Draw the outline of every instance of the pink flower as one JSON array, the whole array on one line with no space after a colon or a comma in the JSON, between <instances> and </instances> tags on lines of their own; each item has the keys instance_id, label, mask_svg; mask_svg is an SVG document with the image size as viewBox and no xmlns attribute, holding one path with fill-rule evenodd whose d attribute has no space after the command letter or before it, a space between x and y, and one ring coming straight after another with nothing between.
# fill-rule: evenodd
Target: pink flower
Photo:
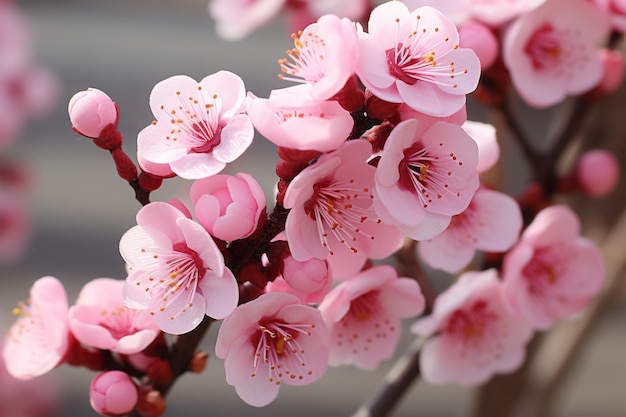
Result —
<instances>
[{"instance_id":1,"label":"pink flower","mask_svg":"<svg viewBox=\"0 0 626 417\"><path fill-rule=\"evenodd\" d=\"M232 241L250 236L256 229L260 216L265 213L266 204L265 195L261 187L254 178L247 174L239 173L235 176L218 175L196 181L191 185L190 193L197 219L211 235L225 241Z\"/></svg>"},{"instance_id":2,"label":"pink flower","mask_svg":"<svg viewBox=\"0 0 626 417\"><path fill-rule=\"evenodd\" d=\"M119 115L117 104L105 93L99 89L89 88L87 90L76 93L70 100L68 106L69 117L74 129L84 136L92 138L98 138L103 131L111 126L117 126Z\"/></svg>"},{"instance_id":3,"label":"pink flower","mask_svg":"<svg viewBox=\"0 0 626 417\"><path fill-rule=\"evenodd\" d=\"M347 278L360 270L367 258L385 258L400 248L403 242L403 236L397 228L383 223L376 215L372 206L375 168L366 163L371 154L371 146L365 139L350 140L337 150L321 156L316 163L302 170L288 186L284 200L284 207L291 209L286 219L285 232L291 253L296 260L305 261L312 258L327 259L334 278Z\"/></svg>"},{"instance_id":4,"label":"pink flower","mask_svg":"<svg viewBox=\"0 0 626 417\"><path fill-rule=\"evenodd\" d=\"M415 110L431 115L441 117L448 116L459 110L465 103L465 96L476 88L480 74L480 63L473 50L458 48L459 38L456 26L441 13L432 7L421 7L412 12L401 2L390 1L375 8L371 13L368 26L369 33L363 33L360 40L360 56L357 72L361 80L370 91L383 100L395 103L405 103Z\"/></svg>"},{"instance_id":5,"label":"pink flower","mask_svg":"<svg viewBox=\"0 0 626 417\"><path fill-rule=\"evenodd\" d=\"M375 195L374 204L376 211L383 221L397 225L409 237L416 240L428 240L440 233L448 226L451 216L458 214L467 208L479 184L477 169L478 149L475 141L458 125L444 122L432 122L414 119L401 122L393 129L386 142L376 172Z\"/></svg>"},{"instance_id":6,"label":"pink flower","mask_svg":"<svg viewBox=\"0 0 626 417\"><path fill-rule=\"evenodd\" d=\"M581 156L576 166L575 171L576 179L585 193L590 196L597 197L602 197L611 193L616 187L620 178L620 169L619 162L614 154L608 151L601 149L594 149L586 152Z\"/></svg>"},{"instance_id":7,"label":"pink flower","mask_svg":"<svg viewBox=\"0 0 626 417\"><path fill-rule=\"evenodd\" d=\"M328 331L318 309L300 304L295 296L283 293L267 293L254 300L239 306L221 325L216 342L215 352L218 357L225 360L226 379L228 384L234 386L241 399L252 406L261 407L267 405L276 398L282 383L297 386L309 384L320 378L326 371L329 356Z\"/></svg>"},{"instance_id":8,"label":"pink flower","mask_svg":"<svg viewBox=\"0 0 626 417\"><path fill-rule=\"evenodd\" d=\"M329 100L342 89L346 82L355 72L359 51L358 38L355 24L348 19L341 19L334 15L324 15L316 22L306 27L303 31L293 35L295 47L287 52L292 62L287 59L280 59L279 63L284 74L280 74L280 78L292 81L312 83L311 96L318 100Z\"/></svg>"},{"instance_id":9,"label":"pink flower","mask_svg":"<svg viewBox=\"0 0 626 417\"><path fill-rule=\"evenodd\" d=\"M277 146L305 150L317 150L323 152L332 151L345 142L353 127L354 121L349 112L345 110L335 101L325 101L314 99L311 95L313 87L309 85L300 85L283 89L272 91L268 99L259 98L250 93L248 95L247 111L254 126L261 134Z\"/></svg>"},{"instance_id":10,"label":"pink flower","mask_svg":"<svg viewBox=\"0 0 626 417\"><path fill-rule=\"evenodd\" d=\"M138 401L139 397L137 386L129 376L124 372L115 370L101 373L91 381L89 394L91 407L98 413L104 416L123 416L129 414L135 407Z\"/></svg>"},{"instance_id":11,"label":"pink flower","mask_svg":"<svg viewBox=\"0 0 626 417\"><path fill-rule=\"evenodd\" d=\"M437 297L432 314L417 321L412 328L412 332L429 337L421 349L420 368L425 381L433 384L454 383L465 385L476 385L485 382L496 373L504 373L512 371L522 364L525 354L525 345L532 335L532 330L525 320L509 311L502 295L501 284L494 269L478 272L468 272L462 275L458 281Z\"/></svg>"},{"instance_id":12,"label":"pink flower","mask_svg":"<svg viewBox=\"0 0 626 417\"><path fill-rule=\"evenodd\" d=\"M606 16L585 0L548 0L544 4L524 15L511 24L504 37L503 44L503 59L510 73L514 86L523 99L529 104L536 107L545 107L559 103L568 95L581 94L591 89L599 83L602 77L603 68L598 53L598 45L608 35L609 26Z\"/></svg>"},{"instance_id":13,"label":"pink flower","mask_svg":"<svg viewBox=\"0 0 626 417\"><path fill-rule=\"evenodd\" d=\"M596 88L602 94L610 94L616 92L622 84L625 78L626 66L626 59L622 51L605 48L600 50L600 57L603 67L603 73L601 81Z\"/></svg>"},{"instance_id":14,"label":"pink flower","mask_svg":"<svg viewBox=\"0 0 626 417\"><path fill-rule=\"evenodd\" d=\"M418 247L420 256L429 266L453 273L458 272L469 264L473 258L476 249L491 252L504 252L515 244L519 236L522 226L522 215L519 206L515 200L506 194L496 191L480 188L475 194L468 208L460 214L453 216L449 226L440 234L430 240L419 242Z\"/></svg>"},{"instance_id":15,"label":"pink flower","mask_svg":"<svg viewBox=\"0 0 626 417\"><path fill-rule=\"evenodd\" d=\"M569 207L562 205L555 205L541 211L523 233L519 243L504 257L503 272L505 296L518 313L531 323L535 328L543 330L548 328L558 319L571 316L583 310L600 291L606 277L606 269L601 253L593 242L580 236L580 222L577 216Z\"/></svg>"},{"instance_id":16,"label":"pink flower","mask_svg":"<svg viewBox=\"0 0 626 417\"><path fill-rule=\"evenodd\" d=\"M210 16L216 21L216 30L218 35L224 39L234 41L242 39L258 28L266 24L272 19L277 16L283 7L285 6L286 0L210 0L208 7Z\"/></svg>"},{"instance_id":17,"label":"pink flower","mask_svg":"<svg viewBox=\"0 0 626 417\"><path fill-rule=\"evenodd\" d=\"M168 78L155 85L150 96L150 106L156 121L138 133L138 152L140 158L152 163L162 164L167 163L176 174L186 179L196 179L208 177L221 171L227 164L240 156L253 141L254 129L247 115L243 114L245 94L245 87L240 77L228 71L220 71L202 79L199 83L189 77L180 75Z\"/></svg>"},{"instance_id":18,"label":"pink flower","mask_svg":"<svg viewBox=\"0 0 626 417\"><path fill-rule=\"evenodd\" d=\"M394 268L388 265L379 265L366 270L341 283L329 293L319 307L323 317L331 331L331 345L330 365L335 366L353 364L362 369L375 369L381 361L389 359L396 350L401 331L401 319L419 315L424 309L424 298L416 281L410 278L399 278Z\"/></svg>"},{"instance_id":19,"label":"pink flower","mask_svg":"<svg viewBox=\"0 0 626 417\"><path fill-rule=\"evenodd\" d=\"M216 319L224 318L233 311L238 302L238 286L235 278L229 269L225 267L223 257L210 235L201 225L186 217L180 210L166 203L154 202L143 207L137 214L137 225L123 235L120 242L120 253L128 264L129 272L123 291L125 305L130 308L139 309L147 309L158 327L165 332L175 334L185 333L196 327L203 319L205 314Z\"/></svg>"},{"instance_id":20,"label":"pink flower","mask_svg":"<svg viewBox=\"0 0 626 417\"><path fill-rule=\"evenodd\" d=\"M8 372L14 377L20 379L30 379L47 373L63 361L69 347L68 308L67 297L63 286L60 281L53 277L47 276L36 281L31 288L29 303L19 303L19 307L14 310L14 314L19 316L15 324L10 328L3 351L4 359Z\"/></svg>"},{"instance_id":21,"label":"pink flower","mask_svg":"<svg viewBox=\"0 0 626 417\"><path fill-rule=\"evenodd\" d=\"M106 278L101 278L90 281L82 288L75 305L69 309L69 323L71 331L78 341L85 345L124 354L132 354L140 352L148 346L155 338L159 334L159 330L145 310L136 310L128 308L123 305L123 299L122 288L125 281Z\"/></svg>"}]
</instances>

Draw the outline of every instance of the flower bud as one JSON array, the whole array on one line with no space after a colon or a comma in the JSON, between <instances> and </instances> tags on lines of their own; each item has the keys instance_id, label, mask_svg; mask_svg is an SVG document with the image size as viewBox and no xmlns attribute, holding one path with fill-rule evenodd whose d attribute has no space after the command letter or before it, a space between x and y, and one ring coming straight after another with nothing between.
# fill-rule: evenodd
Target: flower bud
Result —
<instances>
[{"instance_id":1,"label":"flower bud","mask_svg":"<svg viewBox=\"0 0 626 417\"><path fill-rule=\"evenodd\" d=\"M252 177L246 174L240 173L235 176L225 175L217 175L193 182L190 192L198 220L212 236L225 241L231 241L241 239L249 236L256 230L259 219L265 209L266 203L264 192L261 187Z\"/></svg>"},{"instance_id":2,"label":"flower bud","mask_svg":"<svg viewBox=\"0 0 626 417\"><path fill-rule=\"evenodd\" d=\"M296 260L290 255L283 259L283 270L282 275L286 282L293 288L304 293L312 293L321 290L326 284L329 278L328 266L326 261L314 258L302 262Z\"/></svg>"},{"instance_id":3,"label":"flower bud","mask_svg":"<svg viewBox=\"0 0 626 417\"><path fill-rule=\"evenodd\" d=\"M118 117L118 111L117 106L105 92L94 88L88 88L88 89L77 93L71 98L68 107L69 117L74 129L82 135L91 138L100 138L103 131L112 125L117 127Z\"/></svg>"},{"instance_id":4,"label":"flower bud","mask_svg":"<svg viewBox=\"0 0 626 417\"><path fill-rule=\"evenodd\" d=\"M92 381L90 388L90 402L93 409L100 414L106 416L122 416L131 412L135 407L138 401L138 391L136 385L128 375L121 371L107 371L96 376Z\"/></svg>"},{"instance_id":5,"label":"flower bud","mask_svg":"<svg viewBox=\"0 0 626 417\"><path fill-rule=\"evenodd\" d=\"M597 197L602 197L607 195L613 191L619 181L620 173L619 163L613 154L605 150L600 149L596 149L584 153L580 158L576 167L576 177L582 190L590 196Z\"/></svg>"}]
</instances>

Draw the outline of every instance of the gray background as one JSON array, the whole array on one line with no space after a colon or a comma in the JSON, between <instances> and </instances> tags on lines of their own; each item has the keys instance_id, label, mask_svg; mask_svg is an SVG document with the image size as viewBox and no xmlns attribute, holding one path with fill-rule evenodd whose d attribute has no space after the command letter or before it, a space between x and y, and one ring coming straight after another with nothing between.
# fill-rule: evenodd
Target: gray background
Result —
<instances>
[{"instance_id":1,"label":"gray background","mask_svg":"<svg viewBox=\"0 0 626 417\"><path fill-rule=\"evenodd\" d=\"M37 60L53 69L61 80L61 93L56 111L48 117L30 125L15 148L15 154L32 166L34 173L34 227L31 245L23 258L15 264L0 267L0 330L5 330L13 320L11 311L17 300L24 299L33 281L44 275L54 275L66 284L70 301L74 300L82 284L96 277L124 278L124 266L117 249L120 236L135 223L134 216L140 205L133 200L131 189L115 175L109 156L71 131L65 105L74 92L90 87L103 89L119 104L121 111L120 129L126 136L125 150L133 157L135 134L152 120L147 100L153 84L171 75L185 74L197 79L221 69L231 70L243 78L248 89L260 96L266 96L271 89L288 85L277 80L278 68L276 62L292 44L281 23L259 31L241 43L224 43L216 37L203 0L69 0L42 1L28 0L18 2L32 22ZM284 386L277 401L263 409L255 409L242 403L231 388L225 384L222 361L212 356L205 374L182 377L171 394L166 416L265 416L288 415L311 416L349 416L376 386L391 364L385 364L378 372L368 373L349 368L332 369L325 378L310 386L296 389ZM626 416L626 361L624 351L626 344L626 310L622 303L599 325L594 337L567 385L558 416ZM433 387L421 382L408 394L395 416L460 416L470 402L472 390L450 386ZM89 407L87 395L92 372L63 366L49 376L59 383L63 404L62 417L97 415ZM249 172L260 180L269 196L273 190L274 148L260 139L229 170ZM188 183L171 181L154 198L186 197ZM216 331L214 327L204 346L211 353ZM537 122L543 115L535 112L527 122ZM483 114L478 107L469 113L477 118ZM410 341L407 335L398 351L404 350Z\"/></svg>"}]
</instances>

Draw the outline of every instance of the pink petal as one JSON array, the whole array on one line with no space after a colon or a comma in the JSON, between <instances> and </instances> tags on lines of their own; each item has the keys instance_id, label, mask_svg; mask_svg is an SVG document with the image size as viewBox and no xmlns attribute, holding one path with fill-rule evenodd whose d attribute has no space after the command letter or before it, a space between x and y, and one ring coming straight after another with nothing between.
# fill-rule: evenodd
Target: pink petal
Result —
<instances>
[{"instance_id":1,"label":"pink petal","mask_svg":"<svg viewBox=\"0 0 626 417\"><path fill-rule=\"evenodd\" d=\"M244 114L239 114L232 117L224 127L221 132L221 141L219 145L214 148L212 152L213 156L216 160L224 163L228 163L233 161L243 154L243 153L251 144L254 136L254 132L252 123L249 117Z\"/></svg>"},{"instance_id":2,"label":"pink petal","mask_svg":"<svg viewBox=\"0 0 626 417\"><path fill-rule=\"evenodd\" d=\"M170 166L176 174L183 178L192 180L196 179L205 178L218 173L226 166L226 164L216 159L212 154L200 153L193 153L187 155L180 159L170 162Z\"/></svg>"},{"instance_id":3,"label":"pink petal","mask_svg":"<svg viewBox=\"0 0 626 417\"><path fill-rule=\"evenodd\" d=\"M239 291L237 282L231 271L225 267L222 276L208 274L199 281L198 285L206 302L206 306L205 311L206 315L215 319L222 319L232 313L237 306L239 299Z\"/></svg>"}]
</instances>

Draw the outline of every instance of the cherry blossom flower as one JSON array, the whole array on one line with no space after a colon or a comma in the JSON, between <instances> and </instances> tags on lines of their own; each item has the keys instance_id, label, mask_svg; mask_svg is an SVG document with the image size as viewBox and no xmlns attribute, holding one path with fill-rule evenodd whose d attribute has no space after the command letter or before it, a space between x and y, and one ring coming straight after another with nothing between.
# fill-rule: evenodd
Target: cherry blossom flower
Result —
<instances>
[{"instance_id":1,"label":"cherry blossom flower","mask_svg":"<svg viewBox=\"0 0 626 417\"><path fill-rule=\"evenodd\" d=\"M242 39L271 20L276 17L286 4L286 0L211 0L208 5L209 16L216 21L216 29L218 36L226 40L234 41Z\"/></svg>"},{"instance_id":2,"label":"cherry blossom flower","mask_svg":"<svg viewBox=\"0 0 626 417\"><path fill-rule=\"evenodd\" d=\"M403 242L403 235L396 227L385 224L377 217L372 204L375 168L366 163L371 154L371 145L364 139L350 140L337 150L321 156L316 163L302 170L288 186L284 200L284 207L291 209L286 219L285 232L292 255L296 260L305 261L312 258L327 259L334 278L347 278L360 270L367 258L385 258L400 248Z\"/></svg>"},{"instance_id":3,"label":"cherry blossom flower","mask_svg":"<svg viewBox=\"0 0 626 417\"><path fill-rule=\"evenodd\" d=\"M234 386L241 399L252 406L261 407L267 405L276 398L282 383L297 386L309 384L320 378L327 369L329 353L329 339L328 330L318 310L300 303L296 297L289 294L273 292L264 294L254 300L239 306L221 325L216 342L215 352L218 357L225 360L226 379L228 384Z\"/></svg>"},{"instance_id":4,"label":"cherry blossom flower","mask_svg":"<svg viewBox=\"0 0 626 417\"><path fill-rule=\"evenodd\" d=\"M235 176L219 175L195 181L190 188L190 195L198 222L203 225L210 234L224 241L232 241L250 236L256 229L261 215L265 212L266 204L265 195L261 187L255 179L247 174L239 173Z\"/></svg>"},{"instance_id":5,"label":"cherry blossom flower","mask_svg":"<svg viewBox=\"0 0 626 417\"><path fill-rule=\"evenodd\" d=\"M482 23L475 21L468 21L458 27L460 39L460 47L471 49L476 53L480 61L481 71L491 67L498 57L499 53L499 42L494 32L489 27Z\"/></svg>"},{"instance_id":6,"label":"cherry blossom flower","mask_svg":"<svg viewBox=\"0 0 626 417\"><path fill-rule=\"evenodd\" d=\"M368 26L368 33L362 33L360 40L360 56L357 72L361 80L370 91L383 100L395 103L405 103L415 110L431 115L441 117L448 116L457 111L465 104L465 96L476 88L480 74L480 63L475 53L471 50L458 47L459 39L457 30L453 23L437 10L430 7L422 7L410 12L402 2L390 1L375 8L371 13Z\"/></svg>"},{"instance_id":7,"label":"cherry blossom flower","mask_svg":"<svg viewBox=\"0 0 626 417\"><path fill-rule=\"evenodd\" d=\"M496 130L493 125L486 123L472 121L467 121L463 122L462 127L465 131L476 143L478 147L478 162L476 168L479 174L481 174L487 171L496 164L500 156L500 150L496 135Z\"/></svg>"},{"instance_id":8,"label":"cherry blossom flower","mask_svg":"<svg viewBox=\"0 0 626 417\"><path fill-rule=\"evenodd\" d=\"M307 26L304 30L293 35L294 41L294 48L287 51L289 58L278 60L283 72L279 77L286 80L309 83L313 85L310 93L312 97L318 100L329 100L342 89L346 82L355 72L359 51L357 31L355 24L348 19L341 19L334 15L324 15L317 22Z\"/></svg>"},{"instance_id":9,"label":"cherry blossom flower","mask_svg":"<svg viewBox=\"0 0 626 417\"><path fill-rule=\"evenodd\" d=\"M501 283L498 279L496 270L491 269L485 271L464 273L457 282L440 294L435 301L433 312L430 316L418 320L412 327L413 332L428 337L422 348L420 358L420 369L425 380L432 384L455 383L465 385L475 385L485 382L496 373L504 373L512 371L522 364L525 354L525 345L532 335L532 329L526 321L509 310L502 294Z\"/></svg>"},{"instance_id":10,"label":"cherry blossom flower","mask_svg":"<svg viewBox=\"0 0 626 417\"><path fill-rule=\"evenodd\" d=\"M128 265L129 273L123 290L126 307L137 309L147 309L158 327L167 333L178 334L186 333L196 327L202 320L205 314L216 319L221 319L231 313L238 303L238 285L231 271L225 267L223 257L212 238L202 226L187 217L178 209L166 203L154 202L143 207L137 214L137 224L123 235L120 242L120 253Z\"/></svg>"},{"instance_id":11,"label":"cherry blossom flower","mask_svg":"<svg viewBox=\"0 0 626 417\"><path fill-rule=\"evenodd\" d=\"M308 84L277 90L273 90L268 99L259 98L250 93L248 94L247 111L254 126L261 134L277 146L302 150L317 150L323 152L332 151L345 142L353 127L354 121L349 112L345 110L335 101L326 101L314 99L311 95L313 87Z\"/></svg>"},{"instance_id":12,"label":"cherry blossom flower","mask_svg":"<svg viewBox=\"0 0 626 417\"><path fill-rule=\"evenodd\" d=\"M574 95L584 93L598 84L602 77L603 69L598 50L600 42L604 40L608 33L609 25L606 16L585 0L550 0L514 21L506 32L503 41L503 59L510 73L514 86L522 98L531 106L544 107L559 103L568 95Z\"/></svg>"},{"instance_id":13,"label":"cherry blossom flower","mask_svg":"<svg viewBox=\"0 0 626 417\"><path fill-rule=\"evenodd\" d=\"M69 323L72 333L81 344L101 349L126 354L132 354L140 352L148 346L155 338L159 334L159 330L146 310L136 310L128 308L123 305L123 296L122 289L125 281L106 278L100 278L91 281L83 287L74 306L69 309Z\"/></svg>"},{"instance_id":14,"label":"cherry blossom flower","mask_svg":"<svg viewBox=\"0 0 626 417\"><path fill-rule=\"evenodd\" d=\"M91 407L98 413L104 416L123 416L129 414L135 407L139 398L138 388L129 375L124 372L116 370L102 372L91 381L89 394Z\"/></svg>"},{"instance_id":15,"label":"cherry blossom flower","mask_svg":"<svg viewBox=\"0 0 626 417\"><path fill-rule=\"evenodd\" d=\"M240 156L252 142L254 130L248 116L244 114L245 86L240 77L228 71L220 71L202 79L199 83L189 77L181 75L171 77L156 84L150 96L150 106L156 121L138 133L138 152L140 158L152 163L162 164L167 163L176 174L186 179L196 179L208 177L221 171L227 164Z\"/></svg>"},{"instance_id":16,"label":"cherry blossom flower","mask_svg":"<svg viewBox=\"0 0 626 417\"><path fill-rule=\"evenodd\" d=\"M477 169L478 149L475 141L458 125L445 122L436 122L432 124L425 120L412 120L402 121L394 128L386 142L376 172L374 208L382 220L400 227L406 235L416 240L428 240L440 233L448 226L451 216L461 213L467 208L479 184Z\"/></svg>"},{"instance_id":17,"label":"cherry blossom flower","mask_svg":"<svg viewBox=\"0 0 626 417\"><path fill-rule=\"evenodd\" d=\"M70 334L68 324L68 304L65 290L61 282L54 277L46 276L36 281L31 288L29 302L20 304L13 312L19 317L10 329L3 349L4 361L8 371L13 377L26 380L43 375L62 363L69 348Z\"/></svg>"},{"instance_id":18,"label":"cherry blossom flower","mask_svg":"<svg viewBox=\"0 0 626 417\"><path fill-rule=\"evenodd\" d=\"M535 328L543 330L548 328L558 319L571 316L583 310L600 291L606 277L606 268L600 251L592 241L580 236L580 221L574 212L566 205L555 205L541 211L523 233L519 242L504 258L503 273L505 296L518 313L532 324Z\"/></svg>"},{"instance_id":19,"label":"cherry blossom flower","mask_svg":"<svg viewBox=\"0 0 626 417\"><path fill-rule=\"evenodd\" d=\"M410 278L399 278L394 268L388 265L379 265L368 269L339 284L325 297L319 308L326 323L331 330L330 358L329 363L333 366L353 364L362 369L373 370L383 361L390 358L396 350L401 330L401 319L419 315L424 309L424 298L416 281Z\"/></svg>"},{"instance_id":20,"label":"cherry blossom flower","mask_svg":"<svg viewBox=\"0 0 626 417\"><path fill-rule=\"evenodd\" d=\"M443 232L432 239L418 243L418 250L421 258L432 267L452 273L458 272L469 264L473 258L476 249L491 252L504 252L515 244L519 236L523 224L521 211L516 201L508 195L497 191L480 188L475 194L468 208L461 213L452 217L450 224Z\"/></svg>"}]
</instances>

